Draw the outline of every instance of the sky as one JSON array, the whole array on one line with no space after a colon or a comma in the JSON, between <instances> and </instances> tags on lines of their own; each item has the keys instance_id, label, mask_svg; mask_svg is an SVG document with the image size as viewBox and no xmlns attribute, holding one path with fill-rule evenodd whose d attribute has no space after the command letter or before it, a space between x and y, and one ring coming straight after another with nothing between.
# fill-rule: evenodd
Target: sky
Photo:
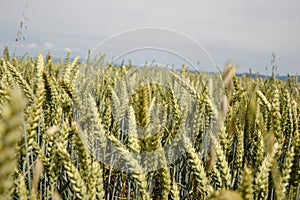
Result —
<instances>
[{"instance_id":1,"label":"sky","mask_svg":"<svg viewBox=\"0 0 300 200\"><path fill-rule=\"evenodd\" d=\"M198 62L211 66L215 64L221 69L229 62L238 67L238 72L248 72L251 67L253 73L270 74L273 65L277 66L277 73L284 75L300 73L300 0L251 0L189 0L185 1L179 0L84 0L54 0L50 1L40 0L0 0L0 49L8 45L11 52L15 51L18 56L22 56L26 52L30 52L33 56L40 52L45 53L49 52L54 56L65 56L69 48L73 57L78 55L85 60L89 49L94 49L95 56L97 51L120 58L136 58L149 60L157 58L156 62L165 64L169 62L192 61L187 63L192 65ZM20 41L15 42L18 30L22 31ZM20 22L23 22L23 26L20 30ZM144 47L156 47L151 49Z\"/></svg>"}]
</instances>

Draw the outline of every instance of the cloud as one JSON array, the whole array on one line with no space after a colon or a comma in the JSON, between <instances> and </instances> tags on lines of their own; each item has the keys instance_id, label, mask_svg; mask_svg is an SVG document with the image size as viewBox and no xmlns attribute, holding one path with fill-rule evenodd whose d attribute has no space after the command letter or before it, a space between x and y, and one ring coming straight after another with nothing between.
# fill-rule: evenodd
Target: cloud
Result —
<instances>
[{"instance_id":1,"label":"cloud","mask_svg":"<svg viewBox=\"0 0 300 200\"><path fill-rule=\"evenodd\" d=\"M54 49L55 45L53 43L47 42L45 43L44 44L44 48L45 50L49 50Z\"/></svg>"},{"instance_id":2,"label":"cloud","mask_svg":"<svg viewBox=\"0 0 300 200\"><path fill-rule=\"evenodd\" d=\"M70 51L71 52L78 52L82 49L78 48L65 47L64 49L63 47L63 51L66 52Z\"/></svg>"},{"instance_id":3,"label":"cloud","mask_svg":"<svg viewBox=\"0 0 300 200\"><path fill-rule=\"evenodd\" d=\"M27 45L27 48L32 50L36 50L38 48L38 44L36 43L31 43Z\"/></svg>"}]
</instances>

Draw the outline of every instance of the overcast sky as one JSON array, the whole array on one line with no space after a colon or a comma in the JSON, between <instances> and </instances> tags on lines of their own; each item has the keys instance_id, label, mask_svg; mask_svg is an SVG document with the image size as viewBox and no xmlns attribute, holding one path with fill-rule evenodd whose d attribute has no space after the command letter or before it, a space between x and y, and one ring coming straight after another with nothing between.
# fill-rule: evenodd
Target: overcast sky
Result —
<instances>
[{"instance_id":1,"label":"overcast sky","mask_svg":"<svg viewBox=\"0 0 300 200\"><path fill-rule=\"evenodd\" d=\"M26 40L20 40L16 50L17 54L22 54L26 51L36 54L38 52L50 52L56 56L65 56L67 48L71 50L72 55L84 58L88 50L93 48L102 41L120 32L141 27L160 27L164 29L171 29L186 35L203 45L218 66L223 68L226 62L230 61L239 66L238 71L247 72L251 67L254 72L259 72L263 74L270 73L270 68L268 72L265 67L269 66L274 52L277 59L276 63L278 67L277 72L281 74L292 73L290 74L300 73L300 1L296 0L249 0L189 0L185 1L179 0L84 0L54 0L50 1L40 0L0 0L0 44L2 49L7 44L12 52L14 50L15 40L20 21L24 22L22 37ZM171 51L183 49L182 54L188 54L189 44L182 39L178 41L174 36L167 39L169 43L173 43L178 46L164 47ZM165 37L154 34L140 33L134 36L144 39L162 41ZM128 50L128 45L131 41L119 43L118 53L122 53L120 49ZM24 20L23 10L29 21ZM24 8L27 1L29 8ZM128 39L133 37L123 37ZM181 55L187 57L190 55Z\"/></svg>"}]
</instances>

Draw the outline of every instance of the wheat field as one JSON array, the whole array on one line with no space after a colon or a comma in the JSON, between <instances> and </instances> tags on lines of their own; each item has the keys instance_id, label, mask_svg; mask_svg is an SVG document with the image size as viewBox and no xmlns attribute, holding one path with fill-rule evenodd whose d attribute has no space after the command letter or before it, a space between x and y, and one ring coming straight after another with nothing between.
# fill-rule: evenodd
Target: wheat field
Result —
<instances>
[{"instance_id":1,"label":"wheat field","mask_svg":"<svg viewBox=\"0 0 300 200\"><path fill-rule=\"evenodd\" d=\"M297 77L291 77L286 81L280 81L274 75L269 79L237 77L231 64L226 66L223 73L212 78L217 87L225 90L212 90L205 74L192 72L183 66L181 70L167 70L156 68L137 68L130 65L118 67L106 64L101 60L84 65L79 62L79 56L72 60L70 51L62 62L53 62L51 55L39 55L35 58L26 55L20 59L10 57L6 47L0 63L0 199L168 199L188 199L235 200L282 199L291 200L300 199L300 86ZM216 80L222 80L219 84Z\"/></svg>"}]
</instances>

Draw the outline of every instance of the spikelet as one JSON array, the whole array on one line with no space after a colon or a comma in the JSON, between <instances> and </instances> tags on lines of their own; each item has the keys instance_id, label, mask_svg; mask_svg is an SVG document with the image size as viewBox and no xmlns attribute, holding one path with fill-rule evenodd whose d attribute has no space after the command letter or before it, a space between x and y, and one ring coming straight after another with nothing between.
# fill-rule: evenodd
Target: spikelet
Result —
<instances>
[{"instance_id":1,"label":"spikelet","mask_svg":"<svg viewBox=\"0 0 300 200\"><path fill-rule=\"evenodd\" d=\"M31 104L33 103L34 95L32 90L28 83L26 81L16 68L16 67L9 63L10 62L4 62L6 61L2 60L3 64L3 67L8 69L15 80L19 85L22 89L27 98L29 103Z\"/></svg>"},{"instance_id":2,"label":"spikelet","mask_svg":"<svg viewBox=\"0 0 300 200\"><path fill-rule=\"evenodd\" d=\"M9 92L10 99L1 112L3 117L0 123L0 181L0 199L8 199L9 188L12 186L13 181L11 176L15 167L17 163L16 156L16 145L20 138L21 134L22 114L23 104L21 96L19 90L14 90Z\"/></svg>"},{"instance_id":3,"label":"spikelet","mask_svg":"<svg viewBox=\"0 0 300 200\"><path fill-rule=\"evenodd\" d=\"M121 124L120 123L124 116L125 112L126 111L128 107L129 99L125 82L126 81L120 80L120 86L114 90L111 87L112 95L112 108L114 120L115 120L117 124Z\"/></svg>"},{"instance_id":4,"label":"spikelet","mask_svg":"<svg viewBox=\"0 0 300 200\"><path fill-rule=\"evenodd\" d=\"M258 97L259 97L261 101L260 102L265 106L266 106L267 109L270 113L272 111L272 107L271 103L267 100L266 96L260 91L259 90L257 91Z\"/></svg>"},{"instance_id":5,"label":"spikelet","mask_svg":"<svg viewBox=\"0 0 300 200\"><path fill-rule=\"evenodd\" d=\"M98 156L97 156L99 152L102 153L105 151L106 147L106 131L102 123L97 107L96 103L93 97L89 95L88 100L88 105L90 106L91 110L92 117L91 121L94 125L94 131L96 132L95 135L94 135L90 137L94 137L96 145L92 144L90 150L90 154L92 155L93 159L98 159Z\"/></svg>"},{"instance_id":6,"label":"spikelet","mask_svg":"<svg viewBox=\"0 0 300 200\"><path fill-rule=\"evenodd\" d=\"M61 69L61 73L63 76L68 72L66 72L68 67L70 66L70 59L71 53L69 48L65 59L64 65Z\"/></svg>"},{"instance_id":7,"label":"spikelet","mask_svg":"<svg viewBox=\"0 0 300 200\"><path fill-rule=\"evenodd\" d=\"M168 106L169 112L169 116L173 118L169 119L171 120L173 125L171 129L165 137L163 141L163 144L164 146L169 144L175 136L179 130L180 129L181 119L181 112L179 108L179 105L173 90L172 89L168 87L167 90L167 100L169 107Z\"/></svg>"},{"instance_id":8,"label":"spikelet","mask_svg":"<svg viewBox=\"0 0 300 200\"><path fill-rule=\"evenodd\" d=\"M162 162L158 165L163 167L162 168L158 170L159 174L159 178L161 185L160 189L161 191L161 199L168 199L169 194L171 190L171 178L169 170L169 166L168 168L167 163L165 159L166 158L162 158L160 162ZM164 157L164 155L159 155L162 157Z\"/></svg>"},{"instance_id":9,"label":"spikelet","mask_svg":"<svg viewBox=\"0 0 300 200\"><path fill-rule=\"evenodd\" d=\"M43 77L45 84L45 88L46 98L48 99L44 100L49 104L50 110L50 120L53 120L52 123L55 127L55 125L59 125L62 113L61 112L59 109L60 105L59 96L57 88L57 85L54 84L55 80L54 78L50 78L49 74L46 72L43 73Z\"/></svg>"},{"instance_id":10,"label":"spikelet","mask_svg":"<svg viewBox=\"0 0 300 200\"><path fill-rule=\"evenodd\" d=\"M170 74L170 77L174 80L180 85L188 91L196 101L201 102L202 102L201 94L200 96L197 91L187 82L184 78L180 77L174 73L172 71Z\"/></svg>"},{"instance_id":11,"label":"spikelet","mask_svg":"<svg viewBox=\"0 0 300 200\"><path fill-rule=\"evenodd\" d=\"M215 142L216 159L216 163L217 167L221 174L222 180L222 188L230 189L231 180L231 176L230 171L227 160L226 159L225 153L223 149L218 141Z\"/></svg>"},{"instance_id":12,"label":"spikelet","mask_svg":"<svg viewBox=\"0 0 300 200\"><path fill-rule=\"evenodd\" d=\"M220 171L217 169L217 165L214 164L216 163L211 163L212 166L209 166L209 170L210 170L208 173L208 178L209 176L210 183L213 187L215 190L219 190L222 189L222 183L223 183Z\"/></svg>"},{"instance_id":13,"label":"spikelet","mask_svg":"<svg viewBox=\"0 0 300 200\"><path fill-rule=\"evenodd\" d=\"M184 135L182 135L183 142L184 148L186 152L188 160L189 165L195 175L195 178L198 185L197 186L203 195L204 199L205 198L210 195L211 189L209 185L209 182L206 175L202 160L199 157L195 150L192 146L191 143L188 138Z\"/></svg>"},{"instance_id":14,"label":"spikelet","mask_svg":"<svg viewBox=\"0 0 300 200\"><path fill-rule=\"evenodd\" d=\"M172 183L171 189L170 194L171 192L171 198L174 200L180 200L179 188L178 187L176 180L173 180Z\"/></svg>"},{"instance_id":15,"label":"spikelet","mask_svg":"<svg viewBox=\"0 0 300 200\"><path fill-rule=\"evenodd\" d=\"M255 154L256 152L255 161L255 166L256 166L258 170L260 166L264 159L265 155L265 145L262 134L260 130L257 130L257 136L256 149L257 147Z\"/></svg>"},{"instance_id":16,"label":"spikelet","mask_svg":"<svg viewBox=\"0 0 300 200\"><path fill-rule=\"evenodd\" d=\"M228 153L230 149L229 150L230 146L230 141L228 133L226 130L226 127L223 127L221 130L220 134L219 135L219 140L218 140L223 150L225 155L227 155L227 153Z\"/></svg>"},{"instance_id":17,"label":"spikelet","mask_svg":"<svg viewBox=\"0 0 300 200\"><path fill-rule=\"evenodd\" d=\"M144 86L140 86L137 91L137 95L136 112L136 116L137 124L142 127L146 129L150 122L150 115L149 111L151 95L150 87L148 86L151 86L147 84Z\"/></svg>"},{"instance_id":18,"label":"spikelet","mask_svg":"<svg viewBox=\"0 0 300 200\"><path fill-rule=\"evenodd\" d=\"M234 165L234 167L237 171L236 178L232 180L235 182L231 185L239 184L240 182L240 177L243 170L244 160L244 133L240 125L238 118L237 120L238 121L235 126L236 136L237 137L236 140L237 140L236 143L237 143L235 159L233 163Z\"/></svg>"},{"instance_id":19,"label":"spikelet","mask_svg":"<svg viewBox=\"0 0 300 200\"><path fill-rule=\"evenodd\" d=\"M272 102L272 116L273 128L274 134L276 139L281 141L282 140L281 131L281 120L280 107L279 94L279 90L276 88L274 91L274 96Z\"/></svg>"},{"instance_id":20,"label":"spikelet","mask_svg":"<svg viewBox=\"0 0 300 200\"><path fill-rule=\"evenodd\" d=\"M67 60L66 63L64 76L64 80L70 84L72 86L73 86L72 82L73 82L75 77L77 74L79 68L78 67L79 56L76 56L72 62L71 65ZM70 55L69 51L68 54L69 55Z\"/></svg>"},{"instance_id":21,"label":"spikelet","mask_svg":"<svg viewBox=\"0 0 300 200\"><path fill-rule=\"evenodd\" d=\"M255 183L254 187L255 195L255 199L267 199L268 197L268 187L269 183L268 179L272 164L273 164L275 155L278 151L279 150L279 146L278 143L275 143L271 152L271 153L266 156L262 163L260 168L259 168L254 181Z\"/></svg>"},{"instance_id":22,"label":"spikelet","mask_svg":"<svg viewBox=\"0 0 300 200\"><path fill-rule=\"evenodd\" d=\"M26 186L25 179L22 173L20 172L18 173L17 186L17 192L19 199L26 200L28 199L28 194Z\"/></svg>"},{"instance_id":23,"label":"spikelet","mask_svg":"<svg viewBox=\"0 0 300 200\"><path fill-rule=\"evenodd\" d=\"M44 98L44 92L43 75L44 65L43 58L41 54L40 53L37 57L36 65L37 67L37 82L39 83L37 86L36 92L33 105L31 106L31 110L28 121L29 121L26 132L27 132L28 136L27 141L28 139L28 148L27 153L31 155L31 150L33 149L37 131L36 128L37 128L39 119L42 112L42 106Z\"/></svg>"},{"instance_id":24,"label":"spikelet","mask_svg":"<svg viewBox=\"0 0 300 200\"><path fill-rule=\"evenodd\" d=\"M79 171L78 170L71 161L70 157L68 153L61 143L59 143L57 144L58 152L59 156L62 161L63 164L69 179L75 192L76 197L79 199L87 199L88 195L87 193L87 189L84 181L81 176Z\"/></svg>"},{"instance_id":25,"label":"spikelet","mask_svg":"<svg viewBox=\"0 0 300 200\"><path fill-rule=\"evenodd\" d=\"M300 119L299 108L297 111L297 106L299 107L299 103L298 105L295 101L292 102L293 106L293 114L295 130L293 135L291 138L291 143L293 148L294 146L294 157L292 166L292 170L290 173L290 181L289 183L290 187L296 190L295 188L299 187L300 167L299 161L300 157L300 131L299 127ZM290 156L292 155L288 155L286 156ZM298 194L300 194L299 191Z\"/></svg>"},{"instance_id":26,"label":"spikelet","mask_svg":"<svg viewBox=\"0 0 300 200\"><path fill-rule=\"evenodd\" d=\"M84 180L87 182L89 175L89 174L92 170L92 162L85 140L84 142L85 138L84 133L80 133L77 126L75 122L71 122L71 130L73 134L72 134L74 138L74 146L77 150L78 162L79 173L80 172Z\"/></svg>"},{"instance_id":27,"label":"spikelet","mask_svg":"<svg viewBox=\"0 0 300 200\"><path fill-rule=\"evenodd\" d=\"M136 124L136 120L134 108L131 106L129 106L128 115L128 146L129 150L135 153L139 153L141 149L140 143L138 137Z\"/></svg>"},{"instance_id":28,"label":"spikelet","mask_svg":"<svg viewBox=\"0 0 300 200\"><path fill-rule=\"evenodd\" d=\"M0 85L0 110L3 110L3 107L6 102L10 99L9 93L9 89L5 86L1 84ZM2 114L0 111L0 118L2 118Z\"/></svg>"},{"instance_id":29,"label":"spikelet","mask_svg":"<svg viewBox=\"0 0 300 200\"><path fill-rule=\"evenodd\" d=\"M144 171L141 167L138 162L122 144L121 142L112 135L107 135L107 137L114 146L117 151L122 157L122 159L124 159L129 172L132 173L132 177L134 178L139 189L139 191L143 200L147 200L150 199L150 196L147 190L147 184L146 177L144 173Z\"/></svg>"},{"instance_id":30,"label":"spikelet","mask_svg":"<svg viewBox=\"0 0 300 200\"><path fill-rule=\"evenodd\" d=\"M121 105L120 100L116 93L113 89L111 89L112 93L112 103L111 101L112 108L112 112L114 119L118 125L121 121L123 116L122 116Z\"/></svg>"},{"instance_id":31,"label":"spikelet","mask_svg":"<svg viewBox=\"0 0 300 200\"><path fill-rule=\"evenodd\" d=\"M291 135L294 131L294 126L292 108L292 104L290 94L288 90L286 88L283 93L283 102L281 107L282 119L282 124L281 122L282 128L282 133L284 133L285 139L291 136ZM285 146L287 146L286 144Z\"/></svg>"},{"instance_id":32,"label":"spikelet","mask_svg":"<svg viewBox=\"0 0 300 200\"><path fill-rule=\"evenodd\" d=\"M294 147L292 146L288 152L286 154L285 160L282 169L282 176L283 192L285 193L287 192L289 183L291 177L291 173L293 164L294 157L295 155L294 151Z\"/></svg>"},{"instance_id":33,"label":"spikelet","mask_svg":"<svg viewBox=\"0 0 300 200\"><path fill-rule=\"evenodd\" d=\"M89 190L89 199L100 199L98 200L104 199L105 195L105 192L103 184L103 177L102 170L98 162L96 162L96 161L92 163L92 169L91 174L89 178L89 182L87 182Z\"/></svg>"},{"instance_id":34,"label":"spikelet","mask_svg":"<svg viewBox=\"0 0 300 200\"><path fill-rule=\"evenodd\" d=\"M112 121L112 117L111 102L108 97L106 98L105 99L103 105L103 113L102 120L104 127L104 128L106 132L110 132Z\"/></svg>"},{"instance_id":35,"label":"spikelet","mask_svg":"<svg viewBox=\"0 0 300 200\"><path fill-rule=\"evenodd\" d=\"M49 165L47 170L49 171L49 175L50 187L52 191L54 190L55 186L56 179L59 172L59 169L61 165L61 161L55 158L58 156L56 147L55 143L57 138L58 138L59 131L58 127L52 127L47 130L45 135L47 142L47 150L46 155L49 160Z\"/></svg>"},{"instance_id":36,"label":"spikelet","mask_svg":"<svg viewBox=\"0 0 300 200\"><path fill-rule=\"evenodd\" d=\"M252 200L254 199L253 194L253 179L252 170L250 168L246 167L245 168L242 174L242 181L240 187L241 196L242 196L244 200Z\"/></svg>"}]
</instances>

